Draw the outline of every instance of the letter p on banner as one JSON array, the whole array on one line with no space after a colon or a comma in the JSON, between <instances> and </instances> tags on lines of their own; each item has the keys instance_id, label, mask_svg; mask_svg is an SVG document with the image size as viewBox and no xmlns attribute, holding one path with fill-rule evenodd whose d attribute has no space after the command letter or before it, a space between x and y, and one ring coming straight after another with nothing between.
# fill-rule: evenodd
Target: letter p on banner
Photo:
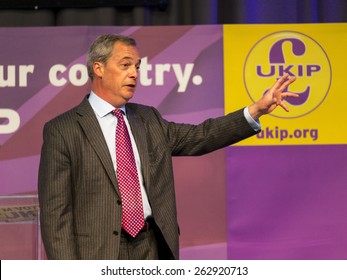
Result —
<instances>
[{"instance_id":1,"label":"letter p on banner","mask_svg":"<svg viewBox=\"0 0 347 280\"><path fill-rule=\"evenodd\" d=\"M1 122L4 118L5 119L4 123L1 123L0 121L0 134L9 134L13 133L18 130L18 129L20 125L20 117L18 113L14 110L10 109L6 109L2 108L1 110L0 108L0 120Z\"/></svg>"}]
</instances>

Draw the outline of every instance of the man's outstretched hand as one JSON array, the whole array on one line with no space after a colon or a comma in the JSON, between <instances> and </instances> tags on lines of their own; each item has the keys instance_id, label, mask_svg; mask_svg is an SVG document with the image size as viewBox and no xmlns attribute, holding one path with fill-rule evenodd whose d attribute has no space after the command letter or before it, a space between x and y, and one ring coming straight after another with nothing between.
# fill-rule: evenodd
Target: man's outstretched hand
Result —
<instances>
[{"instance_id":1,"label":"man's outstretched hand","mask_svg":"<svg viewBox=\"0 0 347 280\"><path fill-rule=\"evenodd\" d=\"M285 103L284 104L284 99L288 97L298 97L298 94L287 92L283 92L288 86L296 80L296 77L290 77L288 73L285 73L258 101L248 107L249 112L253 119L257 119L262 115L271 113L277 106L281 106L284 110L288 112L289 110Z\"/></svg>"}]
</instances>

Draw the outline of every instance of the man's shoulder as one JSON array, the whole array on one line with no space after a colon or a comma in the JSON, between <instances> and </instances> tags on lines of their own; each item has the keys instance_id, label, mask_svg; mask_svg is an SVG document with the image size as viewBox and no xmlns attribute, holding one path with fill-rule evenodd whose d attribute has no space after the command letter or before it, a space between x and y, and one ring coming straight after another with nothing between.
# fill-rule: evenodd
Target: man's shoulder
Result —
<instances>
[{"instance_id":1,"label":"man's shoulder","mask_svg":"<svg viewBox=\"0 0 347 280\"><path fill-rule=\"evenodd\" d=\"M129 102L129 103L126 104L126 108L129 109L133 110L134 111L152 110L153 108L152 106L144 105L142 104Z\"/></svg>"},{"instance_id":2,"label":"man's shoulder","mask_svg":"<svg viewBox=\"0 0 347 280\"><path fill-rule=\"evenodd\" d=\"M149 123L153 125L157 123L161 123L163 120L163 118L161 114L157 109L152 106L134 103L128 103L127 105L126 103L127 113L128 117L131 118L140 120L144 123Z\"/></svg>"},{"instance_id":3,"label":"man's shoulder","mask_svg":"<svg viewBox=\"0 0 347 280\"><path fill-rule=\"evenodd\" d=\"M136 115L141 116L145 116L149 114L159 114L159 112L152 106L145 105L136 103L127 103L126 106L127 110L130 110L136 114Z\"/></svg>"}]
</instances>

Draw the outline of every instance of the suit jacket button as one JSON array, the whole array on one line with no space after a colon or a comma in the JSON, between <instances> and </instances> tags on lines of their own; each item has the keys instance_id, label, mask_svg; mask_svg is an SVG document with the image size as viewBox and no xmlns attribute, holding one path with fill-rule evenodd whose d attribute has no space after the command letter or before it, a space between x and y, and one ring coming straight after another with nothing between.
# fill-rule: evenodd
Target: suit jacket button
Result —
<instances>
[{"instance_id":1,"label":"suit jacket button","mask_svg":"<svg viewBox=\"0 0 347 280\"><path fill-rule=\"evenodd\" d=\"M113 231L113 234L116 236L120 235L119 234L119 232L117 231Z\"/></svg>"},{"instance_id":2,"label":"suit jacket button","mask_svg":"<svg viewBox=\"0 0 347 280\"><path fill-rule=\"evenodd\" d=\"M120 205L122 204L120 200L117 200L117 204Z\"/></svg>"}]
</instances>

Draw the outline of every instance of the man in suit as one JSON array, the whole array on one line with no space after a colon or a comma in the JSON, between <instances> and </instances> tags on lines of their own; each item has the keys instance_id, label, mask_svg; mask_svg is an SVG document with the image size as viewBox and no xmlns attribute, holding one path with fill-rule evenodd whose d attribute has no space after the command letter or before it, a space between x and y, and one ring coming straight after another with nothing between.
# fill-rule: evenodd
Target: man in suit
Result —
<instances>
[{"instance_id":1,"label":"man in suit","mask_svg":"<svg viewBox=\"0 0 347 280\"><path fill-rule=\"evenodd\" d=\"M205 154L230 145L253 135L260 131L259 116L273 111L278 105L288 110L282 99L295 95L284 91L296 78L285 75L279 79L269 91L256 103L225 116L207 120L200 125L178 124L164 120L155 108L127 102L133 97L138 79L138 72L141 62L135 41L127 37L116 35L102 35L95 40L89 49L87 66L89 75L92 81L92 92L77 106L52 120L45 125L43 134L44 138L39 171L39 197L41 216L41 232L48 259L179 259L178 229L171 156L191 156ZM118 145L124 140L117 140L118 124L122 122L119 118L123 119L130 138L134 170L137 191L140 195L140 217L135 234L126 228L125 216L130 206L122 185L129 183L131 174L122 179L121 169L130 163L129 157L121 163ZM121 116L115 116L116 111L121 112ZM131 203L135 204L136 199L130 198Z\"/></svg>"}]
</instances>

